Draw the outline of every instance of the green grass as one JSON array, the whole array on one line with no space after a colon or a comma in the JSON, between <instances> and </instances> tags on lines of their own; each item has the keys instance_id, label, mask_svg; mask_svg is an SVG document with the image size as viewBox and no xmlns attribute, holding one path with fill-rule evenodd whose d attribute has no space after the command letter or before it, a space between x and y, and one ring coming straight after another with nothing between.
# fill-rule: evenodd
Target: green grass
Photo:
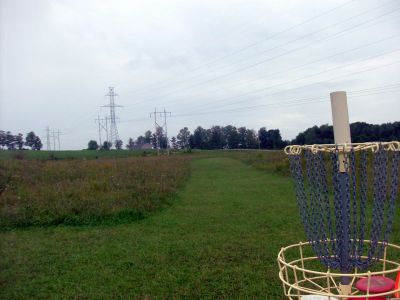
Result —
<instances>
[{"instance_id":1,"label":"green grass","mask_svg":"<svg viewBox=\"0 0 400 300\"><path fill-rule=\"evenodd\" d=\"M275 300L284 299L277 273L276 257L280 247L305 240L290 177L276 175L276 167L260 168L263 163L257 159L247 159L241 154L215 153L207 152L192 161L192 174L185 186L171 201L172 205L166 209L154 213L147 218L128 224L101 226L66 226L18 229L0 233L0 299L262 299ZM400 222L395 222L391 242L400 242ZM279 165L281 160L277 158L269 163Z\"/></svg>"},{"instance_id":2,"label":"green grass","mask_svg":"<svg viewBox=\"0 0 400 300\"><path fill-rule=\"evenodd\" d=\"M211 158L193 161L192 175L185 187L176 197L173 206L137 223L109 226L87 227L63 227L33 228L26 230L15 230L1 233L1 280L0 299L41 299L45 298L86 299L264 299L269 295L271 299L280 299L281 287L277 277L276 255L282 245L298 241L302 234L290 181L286 178L259 171L239 161L226 158Z\"/></svg>"}]
</instances>

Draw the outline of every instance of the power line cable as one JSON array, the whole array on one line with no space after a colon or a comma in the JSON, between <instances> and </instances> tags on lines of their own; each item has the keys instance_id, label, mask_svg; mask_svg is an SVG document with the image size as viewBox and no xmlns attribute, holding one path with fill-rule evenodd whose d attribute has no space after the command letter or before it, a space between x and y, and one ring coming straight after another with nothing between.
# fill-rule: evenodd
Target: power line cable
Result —
<instances>
[{"instance_id":1,"label":"power line cable","mask_svg":"<svg viewBox=\"0 0 400 300\"><path fill-rule=\"evenodd\" d=\"M257 55L264 54L276 49L282 48L282 47L304 39L305 39L318 33L337 26L339 25L353 20L372 11L375 11L380 8L387 6L390 3L385 3L384 5L380 5L371 9L369 9L361 13L357 14L338 22L331 24L312 32L291 40L283 44L272 47L257 53ZM174 83L178 84L190 81L200 76L202 76L205 74L199 74L187 77L180 81ZM230 67L233 65L223 65L221 69L227 69L225 68ZM211 72L208 68L206 76L216 70L211 69ZM159 90L160 89L153 89L152 92ZM255 58L254 54L251 58ZM217 64L217 68L220 69L218 66ZM237 63L235 61L235 66ZM391 13L393 12L389 12L389 14ZM276 57L280 57L280 55ZM341 32L337 33L340 34Z\"/></svg>"},{"instance_id":2,"label":"power line cable","mask_svg":"<svg viewBox=\"0 0 400 300\"><path fill-rule=\"evenodd\" d=\"M280 83L272 85L255 90L250 91L239 95L228 97L218 99L208 103L206 105L211 103L214 104L218 102L227 101L225 100L230 100L253 94L262 92L270 89L289 84L308 78L313 77L318 75L336 70L357 64L361 62L370 60L376 58L381 57L388 54L400 51L400 48L394 50L386 51L377 55L373 55L355 62L350 64L344 64L339 66L315 73L311 74L287 81ZM247 99L241 100L224 104L225 105L232 105L244 102L249 100ZM281 92L276 92L279 93Z\"/></svg>"},{"instance_id":3,"label":"power line cable","mask_svg":"<svg viewBox=\"0 0 400 300\"><path fill-rule=\"evenodd\" d=\"M343 54L348 53L368 47L382 42L388 40L395 38L400 36L400 33L399 33L383 39L359 46L354 48L339 52L329 56L319 59L303 64L293 67L282 70L278 72L272 73L271 76L275 76L278 74L285 73L289 71L295 70L313 64L317 62L323 61ZM210 102L201 105L204 107L204 105L214 104L219 101L224 100L232 99L236 97L241 97L241 96L253 93L255 91L249 91L249 92L236 96L225 98L223 98L219 100L214 100ZM226 86L225 88L221 88L215 91L226 89ZM236 84L235 87L242 85L240 84ZM265 88L260 89L264 91ZM316 73L316 75L318 74L320 73ZM263 78L264 80L267 78Z\"/></svg>"},{"instance_id":4,"label":"power line cable","mask_svg":"<svg viewBox=\"0 0 400 300\"><path fill-rule=\"evenodd\" d=\"M400 7L390 11L369 19L365 21L359 23L349 28L347 28L336 33L328 36L309 43L300 47L294 48L279 54L257 62L247 66L241 67L235 70L204 81L198 82L191 85L187 86L163 93L163 96L171 95L181 91L188 90L201 85L221 79L246 70L251 69L258 66L270 61L281 57L286 55L306 48L311 46L316 45L315 42L322 42L333 38L340 37L343 33L350 32L357 29L361 26L394 13L400 10ZM376 9L375 8L362 13L351 17L345 20L353 20L355 17ZM156 100L156 98L149 98L137 103L138 104L149 101ZM297 40L302 39L310 34L296 39ZM311 34L314 34L325 29L321 29ZM338 22L333 25L336 25L343 22ZM327 27L334 26L331 25ZM153 92L157 90L155 89Z\"/></svg>"},{"instance_id":5,"label":"power line cable","mask_svg":"<svg viewBox=\"0 0 400 300\"><path fill-rule=\"evenodd\" d=\"M325 102L330 100L325 96L319 96L321 97L308 98L276 102L259 105L248 106L236 108L228 109L216 110L204 112L198 112L182 114L175 114L174 117L186 117L193 116L206 115L218 113L228 113L240 111L245 111L257 109L257 110L268 107L275 106L286 106L301 105L314 103L319 102ZM352 95L353 98L362 97L373 95L382 94L390 92L400 92L400 91L395 91L391 90L389 91L379 91L361 94L362 95ZM349 94L357 93L361 91L350 91ZM400 85L399 87L396 89L400 89Z\"/></svg>"},{"instance_id":6,"label":"power line cable","mask_svg":"<svg viewBox=\"0 0 400 300\"><path fill-rule=\"evenodd\" d=\"M267 41L275 38L283 34L299 27L321 17L331 13L332 12L344 7L350 4L356 0L351 0L339 5L334 7L319 14L314 16L294 25L280 31L272 35L250 44L240 48L228 54L214 58L205 63L202 64L195 68L185 72L181 75L183 76L189 73L196 71L216 62L224 59L228 57L231 57L246 50L256 46ZM164 81L166 80L162 80L152 86L145 88L153 90L154 87L161 83L171 82L170 80Z\"/></svg>"}]
</instances>

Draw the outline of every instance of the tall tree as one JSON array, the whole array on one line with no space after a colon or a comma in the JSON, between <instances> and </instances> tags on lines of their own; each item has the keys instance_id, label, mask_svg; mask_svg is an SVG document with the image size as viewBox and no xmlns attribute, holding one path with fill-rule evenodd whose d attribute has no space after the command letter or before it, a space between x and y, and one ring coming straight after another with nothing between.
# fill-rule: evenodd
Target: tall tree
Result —
<instances>
[{"instance_id":1,"label":"tall tree","mask_svg":"<svg viewBox=\"0 0 400 300\"><path fill-rule=\"evenodd\" d=\"M144 135L145 141L145 143L149 143L148 144L152 143L152 132L149 130L147 130Z\"/></svg>"},{"instance_id":2,"label":"tall tree","mask_svg":"<svg viewBox=\"0 0 400 300\"><path fill-rule=\"evenodd\" d=\"M141 136L138 137L135 142L136 147L140 147L139 148L145 144L147 143L147 144L151 143L147 141L147 137L146 139L145 137L141 135Z\"/></svg>"},{"instance_id":3,"label":"tall tree","mask_svg":"<svg viewBox=\"0 0 400 300\"><path fill-rule=\"evenodd\" d=\"M0 130L0 148L2 148L6 146L6 133L2 130Z\"/></svg>"},{"instance_id":4,"label":"tall tree","mask_svg":"<svg viewBox=\"0 0 400 300\"><path fill-rule=\"evenodd\" d=\"M172 149L173 149L175 150L180 148L176 138L174 135L171 139L171 145Z\"/></svg>"},{"instance_id":5,"label":"tall tree","mask_svg":"<svg viewBox=\"0 0 400 300\"><path fill-rule=\"evenodd\" d=\"M119 139L115 141L115 146L117 150L121 150L123 145L123 141Z\"/></svg>"},{"instance_id":6,"label":"tall tree","mask_svg":"<svg viewBox=\"0 0 400 300\"><path fill-rule=\"evenodd\" d=\"M202 149L206 149L207 147L208 139L208 135L207 130L206 130L200 126L198 126L195 130L193 136L193 148Z\"/></svg>"},{"instance_id":7,"label":"tall tree","mask_svg":"<svg viewBox=\"0 0 400 300\"><path fill-rule=\"evenodd\" d=\"M211 149L221 149L225 147L226 145L225 137L223 129L221 126L212 126L210 130L210 138L208 144L208 148Z\"/></svg>"},{"instance_id":8,"label":"tall tree","mask_svg":"<svg viewBox=\"0 0 400 300\"><path fill-rule=\"evenodd\" d=\"M280 149L282 145L282 140L281 136L280 131L279 129L270 129L272 130L268 130L268 137L267 148L270 149Z\"/></svg>"},{"instance_id":9,"label":"tall tree","mask_svg":"<svg viewBox=\"0 0 400 300\"><path fill-rule=\"evenodd\" d=\"M86 149L91 150L97 150L99 146L97 142L98 141L92 140L91 139L88 143L88 148Z\"/></svg>"},{"instance_id":10,"label":"tall tree","mask_svg":"<svg viewBox=\"0 0 400 300\"><path fill-rule=\"evenodd\" d=\"M246 129L246 133L245 138L246 138L245 140L246 148L251 149L257 149L259 146L256 133L254 130L250 129Z\"/></svg>"},{"instance_id":11,"label":"tall tree","mask_svg":"<svg viewBox=\"0 0 400 300\"><path fill-rule=\"evenodd\" d=\"M31 147L32 150L40 150L42 147L43 146L41 141L39 137L35 135L36 134L32 131L26 135L25 142L25 144L26 146Z\"/></svg>"},{"instance_id":12,"label":"tall tree","mask_svg":"<svg viewBox=\"0 0 400 300\"><path fill-rule=\"evenodd\" d=\"M22 150L24 145L24 139L22 134L20 133L15 136L16 147L20 150Z\"/></svg>"},{"instance_id":13,"label":"tall tree","mask_svg":"<svg viewBox=\"0 0 400 300\"><path fill-rule=\"evenodd\" d=\"M159 147L159 143L157 135L153 133L151 137L151 142L153 149L158 149Z\"/></svg>"},{"instance_id":14,"label":"tall tree","mask_svg":"<svg viewBox=\"0 0 400 300\"><path fill-rule=\"evenodd\" d=\"M112 146L112 143L108 141L104 141L102 146L101 149L102 150L110 150Z\"/></svg>"},{"instance_id":15,"label":"tall tree","mask_svg":"<svg viewBox=\"0 0 400 300\"><path fill-rule=\"evenodd\" d=\"M190 132L187 127L183 127L179 132L177 136L177 142L178 146L182 149L190 147L189 146Z\"/></svg>"},{"instance_id":16,"label":"tall tree","mask_svg":"<svg viewBox=\"0 0 400 300\"><path fill-rule=\"evenodd\" d=\"M239 141L238 148L242 148L244 149L248 148L247 142L246 140L246 136L247 132L246 127L240 127L236 130L238 131Z\"/></svg>"},{"instance_id":17,"label":"tall tree","mask_svg":"<svg viewBox=\"0 0 400 300\"><path fill-rule=\"evenodd\" d=\"M6 134L6 148L7 146L8 150L12 150L15 149L16 144L15 137L10 131L7 131Z\"/></svg>"},{"instance_id":18,"label":"tall tree","mask_svg":"<svg viewBox=\"0 0 400 300\"><path fill-rule=\"evenodd\" d=\"M135 143L133 139L131 138L130 137L126 146L127 149L130 150L134 150L135 148Z\"/></svg>"},{"instance_id":19,"label":"tall tree","mask_svg":"<svg viewBox=\"0 0 400 300\"><path fill-rule=\"evenodd\" d=\"M155 136L156 136L158 147L159 145L160 149L166 149L167 147L167 139L165 135L164 131L162 127L158 126L156 132Z\"/></svg>"},{"instance_id":20,"label":"tall tree","mask_svg":"<svg viewBox=\"0 0 400 300\"><path fill-rule=\"evenodd\" d=\"M230 149L235 149L239 147L240 140L240 136L236 128L236 127L229 125L225 127L224 126L223 131L226 141L224 146Z\"/></svg>"},{"instance_id":21,"label":"tall tree","mask_svg":"<svg viewBox=\"0 0 400 300\"><path fill-rule=\"evenodd\" d=\"M258 133L258 137L260 145L260 146L262 149L266 149L268 145L268 133L266 129L266 127L263 127L259 129Z\"/></svg>"}]
</instances>

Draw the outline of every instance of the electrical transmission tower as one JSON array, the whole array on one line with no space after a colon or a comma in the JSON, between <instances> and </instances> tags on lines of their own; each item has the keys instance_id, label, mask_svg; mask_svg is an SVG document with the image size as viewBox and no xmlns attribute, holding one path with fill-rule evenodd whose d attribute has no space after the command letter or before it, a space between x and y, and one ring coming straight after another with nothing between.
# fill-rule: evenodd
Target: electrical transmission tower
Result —
<instances>
[{"instance_id":1,"label":"electrical transmission tower","mask_svg":"<svg viewBox=\"0 0 400 300\"><path fill-rule=\"evenodd\" d=\"M46 128L46 139L47 151L51 150L50 137L50 129L48 125Z\"/></svg>"},{"instance_id":2,"label":"electrical transmission tower","mask_svg":"<svg viewBox=\"0 0 400 300\"><path fill-rule=\"evenodd\" d=\"M56 142L57 140L58 147L58 151L60 151L60 134L62 134L59 130L59 128L56 132L54 129L52 130L51 131L48 125L46 128L46 142L47 150L49 151L53 150L54 152L56 149ZM53 148L52 146L53 143Z\"/></svg>"},{"instance_id":3,"label":"electrical transmission tower","mask_svg":"<svg viewBox=\"0 0 400 300\"><path fill-rule=\"evenodd\" d=\"M168 155L169 153L169 141L167 131L167 115L171 116L171 112L167 112L165 107L163 111L159 111L155 108L154 112L150 112L150 118L151 118L153 114L154 118L155 129L156 141L156 146L158 153L159 154L161 146L160 139L160 134L158 134L158 129L161 129L161 135L163 130L165 131L165 135L167 146L166 144ZM164 122L161 126L157 121L157 115L164 118Z\"/></svg>"},{"instance_id":4,"label":"electrical transmission tower","mask_svg":"<svg viewBox=\"0 0 400 300\"><path fill-rule=\"evenodd\" d=\"M117 95L114 90L114 87L109 87L109 92L105 95L108 96L110 101L109 104L102 106L105 107L109 107L110 109L110 114L109 118L110 122L109 140L111 143L115 143L115 141L119 139L117 127L116 122L117 116L116 118L115 109L117 107L123 107L115 104L114 98L119 95Z\"/></svg>"},{"instance_id":5,"label":"electrical transmission tower","mask_svg":"<svg viewBox=\"0 0 400 300\"><path fill-rule=\"evenodd\" d=\"M58 143L58 151L60 151L60 134L62 134L59 130L58 128L57 132L54 133L58 136L56 136Z\"/></svg>"},{"instance_id":6,"label":"electrical transmission tower","mask_svg":"<svg viewBox=\"0 0 400 300\"><path fill-rule=\"evenodd\" d=\"M102 118L101 119L99 115L98 118L94 120L98 125L99 140L100 146L101 148L102 142L102 130L106 131L105 132L105 141L110 142L109 137L108 125L108 121L111 119L107 117Z\"/></svg>"}]
</instances>

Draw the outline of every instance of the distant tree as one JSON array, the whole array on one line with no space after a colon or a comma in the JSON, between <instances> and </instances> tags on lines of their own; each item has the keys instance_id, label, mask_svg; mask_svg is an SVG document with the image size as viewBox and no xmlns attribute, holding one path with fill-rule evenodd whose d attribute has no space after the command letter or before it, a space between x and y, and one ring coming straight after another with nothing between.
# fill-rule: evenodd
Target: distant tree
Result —
<instances>
[{"instance_id":1,"label":"distant tree","mask_svg":"<svg viewBox=\"0 0 400 300\"><path fill-rule=\"evenodd\" d=\"M25 145L32 148L33 150L34 141L36 136L33 131L29 132L26 136L25 141Z\"/></svg>"},{"instance_id":2,"label":"distant tree","mask_svg":"<svg viewBox=\"0 0 400 300\"><path fill-rule=\"evenodd\" d=\"M192 134L190 134L189 139L189 147L191 148L195 148L194 135Z\"/></svg>"},{"instance_id":3,"label":"distant tree","mask_svg":"<svg viewBox=\"0 0 400 300\"><path fill-rule=\"evenodd\" d=\"M32 131L28 133L25 138L25 145L29 147L31 147L32 150L39 150L41 149L43 145L39 137L35 135L36 134Z\"/></svg>"},{"instance_id":4,"label":"distant tree","mask_svg":"<svg viewBox=\"0 0 400 300\"><path fill-rule=\"evenodd\" d=\"M6 146L8 149L9 150L14 150L16 146L16 142L15 137L10 131L7 131L6 134Z\"/></svg>"},{"instance_id":5,"label":"distant tree","mask_svg":"<svg viewBox=\"0 0 400 300\"><path fill-rule=\"evenodd\" d=\"M43 145L40 138L37 136L36 136L34 141L34 145L32 150L38 150L36 151L42 150L40 149L44 146Z\"/></svg>"},{"instance_id":6,"label":"distant tree","mask_svg":"<svg viewBox=\"0 0 400 300\"><path fill-rule=\"evenodd\" d=\"M181 149L188 148L190 145L189 141L190 137L190 132L187 127L183 127L179 132L177 136L177 144Z\"/></svg>"},{"instance_id":7,"label":"distant tree","mask_svg":"<svg viewBox=\"0 0 400 300\"><path fill-rule=\"evenodd\" d=\"M226 141L224 132L222 127L220 126L212 126L210 130L209 138L208 143L208 149L221 149L225 147L226 145Z\"/></svg>"},{"instance_id":8,"label":"distant tree","mask_svg":"<svg viewBox=\"0 0 400 300\"><path fill-rule=\"evenodd\" d=\"M236 149L239 147L240 141L240 136L236 128L236 127L229 125L225 127L224 126L223 131L226 141L224 147L226 147L230 149Z\"/></svg>"},{"instance_id":9,"label":"distant tree","mask_svg":"<svg viewBox=\"0 0 400 300\"><path fill-rule=\"evenodd\" d=\"M245 140L246 148L251 149L257 149L259 146L257 136L255 131L251 129L246 129Z\"/></svg>"},{"instance_id":10,"label":"distant tree","mask_svg":"<svg viewBox=\"0 0 400 300\"><path fill-rule=\"evenodd\" d=\"M20 150L22 150L24 145L24 139L22 134L20 133L15 136L15 141L16 147Z\"/></svg>"},{"instance_id":11,"label":"distant tree","mask_svg":"<svg viewBox=\"0 0 400 300\"><path fill-rule=\"evenodd\" d=\"M152 132L149 130L147 130L144 135L145 143L152 143Z\"/></svg>"},{"instance_id":12,"label":"distant tree","mask_svg":"<svg viewBox=\"0 0 400 300\"><path fill-rule=\"evenodd\" d=\"M159 143L158 138L156 134L152 134L151 138L151 142L153 149L158 149L159 147Z\"/></svg>"},{"instance_id":13,"label":"distant tree","mask_svg":"<svg viewBox=\"0 0 400 300\"><path fill-rule=\"evenodd\" d=\"M135 148L135 143L133 139L131 138L130 137L126 146L127 149L130 150L134 150Z\"/></svg>"},{"instance_id":14,"label":"distant tree","mask_svg":"<svg viewBox=\"0 0 400 300\"><path fill-rule=\"evenodd\" d=\"M102 146L101 149L102 150L110 150L112 146L112 143L108 141L104 141Z\"/></svg>"},{"instance_id":15,"label":"distant tree","mask_svg":"<svg viewBox=\"0 0 400 300\"><path fill-rule=\"evenodd\" d=\"M206 149L207 148L208 140L208 131L200 126L198 126L195 130L193 135L193 139L192 144L193 142L193 146L192 148L202 149Z\"/></svg>"},{"instance_id":16,"label":"distant tree","mask_svg":"<svg viewBox=\"0 0 400 300\"><path fill-rule=\"evenodd\" d=\"M6 133L2 130L0 130L0 148L4 148L6 145Z\"/></svg>"},{"instance_id":17,"label":"distant tree","mask_svg":"<svg viewBox=\"0 0 400 300\"><path fill-rule=\"evenodd\" d=\"M123 141L119 139L115 141L115 146L117 150L121 150L123 145Z\"/></svg>"},{"instance_id":18,"label":"distant tree","mask_svg":"<svg viewBox=\"0 0 400 300\"><path fill-rule=\"evenodd\" d=\"M248 148L247 142L246 139L247 132L246 127L240 127L237 129L239 141L238 148L244 148L244 149Z\"/></svg>"},{"instance_id":19,"label":"distant tree","mask_svg":"<svg viewBox=\"0 0 400 300\"><path fill-rule=\"evenodd\" d=\"M272 130L268 130L268 140L267 145L268 149L281 149L282 145L282 138L279 129L270 129Z\"/></svg>"},{"instance_id":20,"label":"distant tree","mask_svg":"<svg viewBox=\"0 0 400 300\"><path fill-rule=\"evenodd\" d=\"M96 143L98 142L94 140L90 140L88 143L88 148L86 149L91 150L97 150L99 147L98 143Z\"/></svg>"},{"instance_id":21,"label":"distant tree","mask_svg":"<svg viewBox=\"0 0 400 300\"><path fill-rule=\"evenodd\" d=\"M136 139L135 143L135 147L140 148L145 144L147 144L151 143L151 139L150 142L148 142L146 137L142 136L140 136Z\"/></svg>"},{"instance_id":22,"label":"distant tree","mask_svg":"<svg viewBox=\"0 0 400 300\"><path fill-rule=\"evenodd\" d=\"M350 124L350 127L352 142L360 143L367 142L400 140L400 122L386 123L378 125L374 124L370 124L363 122L357 122ZM299 133L293 141L292 139L292 144L327 144L334 143L333 126L325 124L320 126L315 126L308 128L304 131Z\"/></svg>"},{"instance_id":23,"label":"distant tree","mask_svg":"<svg viewBox=\"0 0 400 300\"><path fill-rule=\"evenodd\" d=\"M263 127L259 129L258 134L258 138L260 143L260 147L263 149L266 149L268 145L268 133L265 127Z\"/></svg>"},{"instance_id":24,"label":"distant tree","mask_svg":"<svg viewBox=\"0 0 400 300\"><path fill-rule=\"evenodd\" d=\"M179 146L176 138L175 136L171 138L171 148L175 150L180 148L180 146Z\"/></svg>"},{"instance_id":25,"label":"distant tree","mask_svg":"<svg viewBox=\"0 0 400 300\"><path fill-rule=\"evenodd\" d=\"M158 126L155 134L153 134L153 135L156 140L156 142L159 148L162 149L166 149L167 147L167 139L165 135L164 131L162 127Z\"/></svg>"}]
</instances>

